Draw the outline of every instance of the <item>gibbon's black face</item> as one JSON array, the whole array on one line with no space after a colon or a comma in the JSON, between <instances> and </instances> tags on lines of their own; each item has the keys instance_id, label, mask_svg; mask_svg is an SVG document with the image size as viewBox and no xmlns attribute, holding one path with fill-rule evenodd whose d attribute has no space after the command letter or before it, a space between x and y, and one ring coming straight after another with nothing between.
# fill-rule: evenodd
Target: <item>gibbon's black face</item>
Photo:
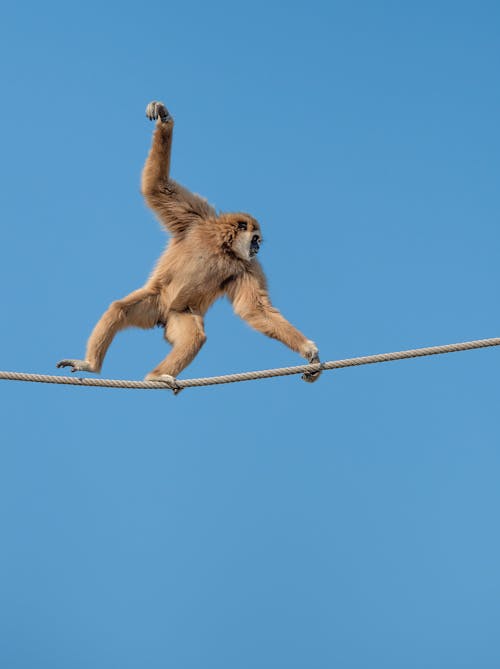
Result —
<instances>
[{"instance_id":1,"label":"gibbon's black face","mask_svg":"<svg viewBox=\"0 0 500 669\"><path fill-rule=\"evenodd\" d=\"M233 250L237 256L245 260L250 260L256 256L259 251L261 242L262 240L258 224L254 219L248 220L242 219L237 222L237 234L233 246Z\"/></svg>"},{"instance_id":2,"label":"gibbon's black face","mask_svg":"<svg viewBox=\"0 0 500 669\"><path fill-rule=\"evenodd\" d=\"M253 257L259 252L260 244L259 237L255 234L252 238L250 246L250 256Z\"/></svg>"}]
</instances>

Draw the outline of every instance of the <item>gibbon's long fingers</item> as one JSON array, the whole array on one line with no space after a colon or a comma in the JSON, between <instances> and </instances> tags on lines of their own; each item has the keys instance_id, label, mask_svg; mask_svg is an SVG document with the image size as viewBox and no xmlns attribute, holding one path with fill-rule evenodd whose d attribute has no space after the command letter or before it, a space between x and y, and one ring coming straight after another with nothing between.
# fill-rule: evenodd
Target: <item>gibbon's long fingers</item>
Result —
<instances>
[{"instance_id":1,"label":"gibbon's long fingers","mask_svg":"<svg viewBox=\"0 0 500 669\"><path fill-rule=\"evenodd\" d=\"M302 354L310 364L319 364L320 362L318 349L316 345L313 341L309 340L306 345L304 350ZM318 379L321 374L321 369L317 370L319 371L307 372L304 373L301 378L305 381L309 383L313 383Z\"/></svg>"},{"instance_id":2,"label":"gibbon's long fingers","mask_svg":"<svg viewBox=\"0 0 500 669\"><path fill-rule=\"evenodd\" d=\"M305 372L301 377L305 382L312 383L318 379L322 372L323 371L319 370L314 372ZM316 354L307 361L312 364L320 363L319 356Z\"/></svg>"},{"instance_id":3,"label":"gibbon's long fingers","mask_svg":"<svg viewBox=\"0 0 500 669\"><path fill-rule=\"evenodd\" d=\"M90 372L94 372L98 370L93 369L91 365L88 361L84 360L72 359L63 359L56 364L56 368L68 367L72 367L71 372L82 371Z\"/></svg>"},{"instance_id":4,"label":"gibbon's long fingers","mask_svg":"<svg viewBox=\"0 0 500 669\"><path fill-rule=\"evenodd\" d=\"M320 370L316 372L309 372L305 373L301 376L302 380L308 383L313 383L317 381L323 371Z\"/></svg>"},{"instance_id":5,"label":"gibbon's long fingers","mask_svg":"<svg viewBox=\"0 0 500 669\"><path fill-rule=\"evenodd\" d=\"M163 102L153 101L147 105L146 110L146 115L149 120L153 120L160 119L161 123L173 122L173 119Z\"/></svg>"}]
</instances>

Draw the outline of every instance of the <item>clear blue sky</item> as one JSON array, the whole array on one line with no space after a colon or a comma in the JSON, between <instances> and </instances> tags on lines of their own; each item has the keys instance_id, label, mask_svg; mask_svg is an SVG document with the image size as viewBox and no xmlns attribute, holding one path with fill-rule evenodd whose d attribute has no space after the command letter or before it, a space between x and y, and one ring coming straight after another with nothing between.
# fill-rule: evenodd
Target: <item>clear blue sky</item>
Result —
<instances>
[{"instance_id":1,"label":"clear blue sky","mask_svg":"<svg viewBox=\"0 0 500 669\"><path fill-rule=\"evenodd\" d=\"M8 3L0 14L0 180L2 320L0 369L54 374L57 359L82 355L91 328L109 302L142 285L165 243L165 235L141 200L138 181L153 129L143 112L150 99L165 100L176 119L172 175L224 210L248 210L260 220L266 242L261 255L276 306L318 344L325 360L499 335L500 8L497 2L214 2L207 3ZM313 387L293 377L169 394L0 382L0 665L6 669L160 669L399 669L498 668L500 664L500 499L499 350L492 349L327 373ZM207 344L184 378L301 363L296 354L246 327L222 301L206 316ZM129 331L118 336L105 362L104 377L141 379L168 352L160 331Z\"/></svg>"}]
</instances>

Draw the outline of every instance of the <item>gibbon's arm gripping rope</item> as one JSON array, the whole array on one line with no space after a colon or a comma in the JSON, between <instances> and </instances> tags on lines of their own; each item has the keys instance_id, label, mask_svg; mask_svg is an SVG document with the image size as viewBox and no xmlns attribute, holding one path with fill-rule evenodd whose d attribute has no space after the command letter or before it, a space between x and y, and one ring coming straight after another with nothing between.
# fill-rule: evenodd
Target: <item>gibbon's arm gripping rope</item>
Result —
<instances>
[{"instance_id":1,"label":"gibbon's arm gripping rope","mask_svg":"<svg viewBox=\"0 0 500 669\"><path fill-rule=\"evenodd\" d=\"M156 381L142 381L84 378L0 371L0 380L11 380L83 386L89 386L142 389L169 389L177 393L184 388L222 384L296 374L378 363L476 349L496 346L500 346L500 338L493 338L439 346L408 350L326 362L296 366L202 378L176 380L175 386L169 386L166 382Z\"/></svg>"}]
</instances>

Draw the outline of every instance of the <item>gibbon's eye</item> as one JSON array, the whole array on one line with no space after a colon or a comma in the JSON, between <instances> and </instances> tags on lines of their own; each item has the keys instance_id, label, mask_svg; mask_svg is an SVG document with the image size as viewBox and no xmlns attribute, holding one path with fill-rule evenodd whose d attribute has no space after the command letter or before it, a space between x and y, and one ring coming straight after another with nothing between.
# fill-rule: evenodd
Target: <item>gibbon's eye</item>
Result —
<instances>
[{"instance_id":1,"label":"gibbon's eye","mask_svg":"<svg viewBox=\"0 0 500 669\"><path fill-rule=\"evenodd\" d=\"M247 230L248 226L247 222L243 221L239 221L241 222L238 222L238 229L243 230Z\"/></svg>"}]
</instances>

